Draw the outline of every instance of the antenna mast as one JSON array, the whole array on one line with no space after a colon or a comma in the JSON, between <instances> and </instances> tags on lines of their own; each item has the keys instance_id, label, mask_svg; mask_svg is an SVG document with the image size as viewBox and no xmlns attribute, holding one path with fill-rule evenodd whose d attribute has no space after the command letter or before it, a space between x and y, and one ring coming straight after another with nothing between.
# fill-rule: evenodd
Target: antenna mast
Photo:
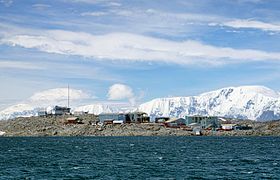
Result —
<instances>
[{"instance_id":1,"label":"antenna mast","mask_svg":"<svg viewBox=\"0 0 280 180\"><path fill-rule=\"evenodd\" d=\"M70 105L69 104L70 104L70 100L69 89L69 83L68 85L68 109Z\"/></svg>"}]
</instances>

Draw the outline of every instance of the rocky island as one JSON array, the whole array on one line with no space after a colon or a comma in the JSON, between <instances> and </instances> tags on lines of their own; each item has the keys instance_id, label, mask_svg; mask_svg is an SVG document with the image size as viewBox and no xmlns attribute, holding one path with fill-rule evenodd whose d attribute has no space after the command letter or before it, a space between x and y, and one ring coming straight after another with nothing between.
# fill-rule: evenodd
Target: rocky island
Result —
<instances>
[{"instance_id":1,"label":"rocky island","mask_svg":"<svg viewBox=\"0 0 280 180\"><path fill-rule=\"evenodd\" d=\"M14 136L189 136L196 135L191 131L187 130L183 128L170 128L166 127L159 123L143 123L139 124L135 123L125 124L109 124L101 126L97 124L97 117L93 115L84 115L79 117L82 120L81 123L75 124L67 124L66 122L67 116L49 117L24 117L18 118L11 120L0 121L0 132L5 132L1 135L9 137ZM280 136L280 120L275 121L259 122L247 120L240 121L236 120L239 124L244 125L248 125L253 128L249 130L221 131L203 130L201 135L206 136Z\"/></svg>"}]
</instances>

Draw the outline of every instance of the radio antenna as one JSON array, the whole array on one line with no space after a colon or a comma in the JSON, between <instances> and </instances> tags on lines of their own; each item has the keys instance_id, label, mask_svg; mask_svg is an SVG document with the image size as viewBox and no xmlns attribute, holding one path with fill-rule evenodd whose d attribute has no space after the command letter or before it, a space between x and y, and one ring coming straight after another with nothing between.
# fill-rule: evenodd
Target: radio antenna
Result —
<instances>
[{"instance_id":1,"label":"radio antenna","mask_svg":"<svg viewBox=\"0 0 280 180\"><path fill-rule=\"evenodd\" d=\"M68 86L68 109L70 105L70 101L69 88L69 83Z\"/></svg>"}]
</instances>

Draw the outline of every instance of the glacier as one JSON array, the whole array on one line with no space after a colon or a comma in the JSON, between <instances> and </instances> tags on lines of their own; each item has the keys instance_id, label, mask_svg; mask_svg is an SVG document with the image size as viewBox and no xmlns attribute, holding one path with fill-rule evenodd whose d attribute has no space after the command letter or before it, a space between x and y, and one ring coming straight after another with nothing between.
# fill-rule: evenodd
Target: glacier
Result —
<instances>
[{"instance_id":1,"label":"glacier","mask_svg":"<svg viewBox=\"0 0 280 180\"><path fill-rule=\"evenodd\" d=\"M180 97L164 98L158 98L142 104L138 108L139 111L143 111L149 114L152 118L158 116L183 117L187 115L204 115L224 117L231 118L243 119L258 120L258 121L275 120L280 119L280 93L263 86L242 86L238 87L230 87L224 88L214 91L204 93L197 96Z\"/></svg>"},{"instance_id":2,"label":"glacier","mask_svg":"<svg viewBox=\"0 0 280 180\"><path fill-rule=\"evenodd\" d=\"M33 95L23 102L11 106L1 111L0 112L0 120L5 120L12 119L18 117L25 117L36 116L40 110L47 110L48 107L53 107L56 105L62 106L66 106L67 105L67 101L68 89L71 96L71 102L76 103L72 105L80 104L79 103L80 101L91 98L93 97L89 94L78 89L58 88L54 88L56 89L50 89L35 93Z\"/></svg>"},{"instance_id":3,"label":"glacier","mask_svg":"<svg viewBox=\"0 0 280 180\"><path fill-rule=\"evenodd\" d=\"M194 96L162 98L154 99L148 102L141 104L133 110L142 111L148 113L152 118L159 116L182 117L189 115L206 115L242 119L247 119L260 121L275 120L280 119L280 93L263 86L242 86L238 87L228 87ZM53 101L42 104L38 104L42 99L47 99L46 94L55 94L59 91L62 95L61 89L57 89L53 92L47 91L45 93L34 96L28 102L15 105L7 108L0 112L0 120L7 119L12 119L18 117L22 117L35 116L39 110L50 105L58 105L53 103L61 102L59 104L65 104L64 101ZM133 111L132 108L122 109L112 104L98 103L80 106L73 104L73 111L83 111L96 114L105 113ZM80 98L87 97L77 90L76 100L77 98L78 102ZM54 96L56 97L53 99L59 99L59 97Z\"/></svg>"},{"instance_id":4,"label":"glacier","mask_svg":"<svg viewBox=\"0 0 280 180\"><path fill-rule=\"evenodd\" d=\"M54 106L50 106L46 108L42 107L33 107L27 104L17 104L19 105L12 106L0 112L0 120L6 120L13 119L19 117L25 117L38 116L38 112L43 110L50 111L49 108L52 110ZM80 111L87 112L91 114L95 114L97 115L103 113L108 113L119 112L119 109L117 108L111 107L107 105L99 104L93 104L89 105L86 105L73 108L72 112L76 111Z\"/></svg>"},{"instance_id":5,"label":"glacier","mask_svg":"<svg viewBox=\"0 0 280 180\"><path fill-rule=\"evenodd\" d=\"M98 115L102 113L109 113L118 112L118 108L115 108L105 104L92 104L88 105L80 106L76 108L74 108L74 111L80 111L87 112L91 114L95 114Z\"/></svg>"}]
</instances>

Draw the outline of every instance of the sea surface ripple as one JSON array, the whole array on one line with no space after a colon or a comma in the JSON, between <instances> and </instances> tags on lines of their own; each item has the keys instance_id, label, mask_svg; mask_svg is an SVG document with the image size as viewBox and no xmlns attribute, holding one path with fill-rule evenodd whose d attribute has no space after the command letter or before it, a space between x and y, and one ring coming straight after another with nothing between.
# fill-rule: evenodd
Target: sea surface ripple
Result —
<instances>
[{"instance_id":1,"label":"sea surface ripple","mask_svg":"<svg viewBox=\"0 0 280 180\"><path fill-rule=\"evenodd\" d=\"M0 179L280 179L280 137L0 137Z\"/></svg>"}]
</instances>

